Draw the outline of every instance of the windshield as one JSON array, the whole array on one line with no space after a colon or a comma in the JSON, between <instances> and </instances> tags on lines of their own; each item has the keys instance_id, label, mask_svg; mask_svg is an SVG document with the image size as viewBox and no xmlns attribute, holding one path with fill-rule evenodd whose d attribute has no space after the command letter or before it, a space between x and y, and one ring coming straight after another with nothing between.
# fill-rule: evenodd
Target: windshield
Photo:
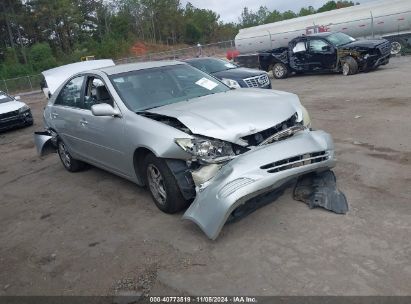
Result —
<instances>
[{"instance_id":1,"label":"windshield","mask_svg":"<svg viewBox=\"0 0 411 304\"><path fill-rule=\"evenodd\" d=\"M212 58L206 58L202 59L189 61L187 61L188 63L196 68L201 70L207 73L214 73L235 68L237 68L237 66L229 62L223 60Z\"/></svg>"},{"instance_id":2,"label":"windshield","mask_svg":"<svg viewBox=\"0 0 411 304\"><path fill-rule=\"evenodd\" d=\"M186 64L181 64L134 71L112 75L111 80L117 92L120 96L127 107L134 112L142 111L153 108L162 106L216 93L229 91L230 89L226 86L210 76Z\"/></svg>"},{"instance_id":3,"label":"windshield","mask_svg":"<svg viewBox=\"0 0 411 304\"><path fill-rule=\"evenodd\" d=\"M335 46L339 46L350 43L350 42L357 41L352 37L343 33L334 33L326 37L325 38L325 39Z\"/></svg>"},{"instance_id":4,"label":"windshield","mask_svg":"<svg viewBox=\"0 0 411 304\"><path fill-rule=\"evenodd\" d=\"M14 100L12 99L14 98L12 98L3 92L0 91L0 104L3 103L9 102Z\"/></svg>"}]
</instances>

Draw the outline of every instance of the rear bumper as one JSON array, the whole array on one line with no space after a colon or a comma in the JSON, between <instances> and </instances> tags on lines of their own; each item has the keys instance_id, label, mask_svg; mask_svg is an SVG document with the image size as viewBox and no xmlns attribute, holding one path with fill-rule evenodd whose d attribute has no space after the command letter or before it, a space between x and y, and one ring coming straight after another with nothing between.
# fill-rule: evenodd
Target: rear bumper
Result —
<instances>
[{"instance_id":1,"label":"rear bumper","mask_svg":"<svg viewBox=\"0 0 411 304\"><path fill-rule=\"evenodd\" d=\"M330 135L322 131L306 131L297 133L289 139L256 148L239 156L222 167L216 176L199 187L194 201L182 217L196 223L210 239L216 239L227 219L234 210L251 198L279 187L286 182L296 177L310 172L327 170L335 166L334 146Z\"/></svg>"}]
</instances>

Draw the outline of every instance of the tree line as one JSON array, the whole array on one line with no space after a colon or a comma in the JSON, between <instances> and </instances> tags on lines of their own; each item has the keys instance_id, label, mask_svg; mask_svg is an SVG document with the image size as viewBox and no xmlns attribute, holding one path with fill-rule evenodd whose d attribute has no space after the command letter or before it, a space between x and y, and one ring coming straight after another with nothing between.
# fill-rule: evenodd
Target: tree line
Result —
<instances>
[{"instance_id":1,"label":"tree line","mask_svg":"<svg viewBox=\"0 0 411 304\"><path fill-rule=\"evenodd\" d=\"M36 73L63 64L79 61L82 56L93 55L97 58L117 58L129 56L133 45L138 41L152 45L154 49L173 47L230 40L234 38L240 28L283 20L353 5L353 1L329 1L317 10L310 6L301 8L297 13L290 11L280 12L276 10L271 11L264 7L255 12L245 7L237 22L225 23L215 11L194 7L190 2L183 6L180 0L52 0L0 0L0 78L8 78Z\"/></svg>"}]
</instances>

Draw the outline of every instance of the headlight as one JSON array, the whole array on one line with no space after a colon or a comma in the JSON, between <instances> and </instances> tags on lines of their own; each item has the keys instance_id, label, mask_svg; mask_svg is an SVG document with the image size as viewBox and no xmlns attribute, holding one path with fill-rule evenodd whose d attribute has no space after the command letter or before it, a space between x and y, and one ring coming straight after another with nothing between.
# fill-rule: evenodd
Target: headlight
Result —
<instances>
[{"instance_id":1,"label":"headlight","mask_svg":"<svg viewBox=\"0 0 411 304\"><path fill-rule=\"evenodd\" d=\"M205 138L196 137L191 139L187 138L181 138L175 139L175 142L185 151L193 155L194 160L199 160L203 161L207 163L217 163L225 161L230 159L235 156L231 144L223 141Z\"/></svg>"},{"instance_id":2,"label":"headlight","mask_svg":"<svg viewBox=\"0 0 411 304\"><path fill-rule=\"evenodd\" d=\"M19 109L19 113L22 113L27 111L31 109L26 105L23 106L23 107Z\"/></svg>"},{"instance_id":3,"label":"headlight","mask_svg":"<svg viewBox=\"0 0 411 304\"><path fill-rule=\"evenodd\" d=\"M301 106L302 110L302 117L303 125L308 128L312 127L311 126L311 120L308 112L304 106Z\"/></svg>"},{"instance_id":4,"label":"headlight","mask_svg":"<svg viewBox=\"0 0 411 304\"><path fill-rule=\"evenodd\" d=\"M222 81L225 84L231 88L241 88L241 87L237 81L230 79L222 78L221 82Z\"/></svg>"},{"instance_id":5,"label":"headlight","mask_svg":"<svg viewBox=\"0 0 411 304\"><path fill-rule=\"evenodd\" d=\"M365 54L363 57L365 60L369 58L370 55L369 54Z\"/></svg>"}]
</instances>

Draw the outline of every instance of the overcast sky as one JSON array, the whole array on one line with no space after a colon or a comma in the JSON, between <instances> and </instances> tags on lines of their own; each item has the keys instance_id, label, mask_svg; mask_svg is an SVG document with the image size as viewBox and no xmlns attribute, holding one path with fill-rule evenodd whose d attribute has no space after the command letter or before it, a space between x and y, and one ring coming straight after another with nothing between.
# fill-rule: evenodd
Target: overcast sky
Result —
<instances>
[{"instance_id":1,"label":"overcast sky","mask_svg":"<svg viewBox=\"0 0 411 304\"><path fill-rule=\"evenodd\" d=\"M259 6L266 6L270 10L278 9L281 12L288 10L298 12L301 7L313 6L315 9L321 6L328 1L326 0L188 0L181 0L184 7L187 2L191 2L195 7L213 10L220 15L221 20L228 22L237 22L243 8L246 6L254 11L258 10ZM355 0L354 2L367 3L365 2L378 1L376 0Z\"/></svg>"}]
</instances>

